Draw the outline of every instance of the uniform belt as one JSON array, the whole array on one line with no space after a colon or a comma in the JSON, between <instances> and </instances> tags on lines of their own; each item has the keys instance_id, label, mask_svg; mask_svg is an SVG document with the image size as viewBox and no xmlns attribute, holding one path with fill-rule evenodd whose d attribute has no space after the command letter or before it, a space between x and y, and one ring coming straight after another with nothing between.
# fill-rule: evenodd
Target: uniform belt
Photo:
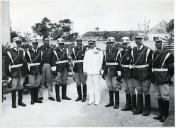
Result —
<instances>
[{"instance_id":1,"label":"uniform belt","mask_svg":"<svg viewBox=\"0 0 176 128\"><path fill-rule=\"evenodd\" d=\"M82 60L75 60L74 63L82 63L84 61Z\"/></svg>"},{"instance_id":2,"label":"uniform belt","mask_svg":"<svg viewBox=\"0 0 176 128\"><path fill-rule=\"evenodd\" d=\"M152 68L152 71L159 72L168 71L168 69L166 68Z\"/></svg>"},{"instance_id":3,"label":"uniform belt","mask_svg":"<svg viewBox=\"0 0 176 128\"><path fill-rule=\"evenodd\" d=\"M107 62L106 65L120 65L117 63L113 63Z\"/></svg>"},{"instance_id":4,"label":"uniform belt","mask_svg":"<svg viewBox=\"0 0 176 128\"><path fill-rule=\"evenodd\" d=\"M67 63L68 63L68 60L65 60L61 61L57 61L56 64Z\"/></svg>"},{"instance_id":5,"label":"uniform belt","mask_svg":"<svg viewBox=\"0 0 176 128\"><path fill-rule=\"evenodd\" d=\"M28 63L29 68L30 67L35 66L39 66L41 64L39 63Z\"/></svg>"},{"instance_id":6,"label":"uniform belt","mask_svg":"<svg viewBox=\"0 0 176 128\"><path fill-rule=\"evenodd\" d=\"M9 65L9 70L11 73L11 69L21 67L24 65L22 64L19 64L15 65Z\"/></svg>"},{"instance_id":7,"label":"uniform belt","mask_svg":"<svg viewBox=\"0 0 176 128\"><path fill-rule=\"evenodd\" d=\"M147 64L145 65L134 65L134 68L145 68L150 66Z\"/></svg>"},{"instance_id":8,"label":"uniform belt","mask_svg":"<svg viewBox=\"0 0 176 128\"><path fill-rule=\"evenodd\" d=\"M128 68L132 65L122 65L122 67L127 68Z\"/></svg>"}]
</instances>

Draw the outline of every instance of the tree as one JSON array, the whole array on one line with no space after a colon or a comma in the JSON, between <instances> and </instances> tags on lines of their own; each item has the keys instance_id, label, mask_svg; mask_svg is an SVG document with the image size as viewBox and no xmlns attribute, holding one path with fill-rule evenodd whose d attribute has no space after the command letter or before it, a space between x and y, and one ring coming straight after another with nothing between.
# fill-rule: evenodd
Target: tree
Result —
<instances>
[{"instance_id":1,"label":"tree","mask_svg":"<svg viewBox=\"0 0 176 128\"><path fill-rule=\"evenodd\" d=\"M49 19L46 17L44 17L41 22L42 23L36 23L33 27L32 25L32 30L37 34L40 36L49 36L49 34L51 31L52 24L51 23L50 19Z\"/></svg>"},{"instance_id":2,"label":"tree","mask_svg":"<svg viewBox=\"0 0 176 128\"><path fill-rule=\"evenodd\" d=\"M60 20L59 23L55 23L51 22L51 20L46 17L45 18L44 17L40 23L36 23L33 27L32 25L32 29L37 35L42 36L49 36L53 38L55 40L64 36L66 35L69 36L64 38L71 40L72 40L76 37L74 36L78 34L74 33L70 33L71 29L71 23L72 23L70 19L68 19Z\"/></svg>"},{"instance_id":3,"label":"tree","mask_svg":"<svg viewBox=\"0 0 176 128\"><path fill-rule=\"evenodd\" d=\"M173 32L174 30L174 19L172 19L167 25L167 31L169 32Z\"/></svg>"}]
</instances>

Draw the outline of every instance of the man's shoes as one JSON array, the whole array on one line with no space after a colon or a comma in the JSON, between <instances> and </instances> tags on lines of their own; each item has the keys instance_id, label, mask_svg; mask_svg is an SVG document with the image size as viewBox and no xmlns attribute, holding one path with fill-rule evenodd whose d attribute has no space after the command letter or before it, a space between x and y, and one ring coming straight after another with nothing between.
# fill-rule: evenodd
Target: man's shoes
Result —
<instances>
[{"instance_id":1,"label":"man's shoes","mask_svg":"<svg viewBox=\"0 0 176 128\"><path fill-rule=\"evenodd\" d=\"M52 97L47 98L52 101L54 101L56 100Z\"/></svg>"},{"instance_id":2,"label":"man's shoes","mask_svg":"<svg viewBox=\"0 0 176 128\"><path fill-rule=\"evenodd\" d=\"M65 96L61 98L64 100L70 100L72 99L66 96Z\"/></svg>"},{"instance_id":3,"label":"man's shoes","mask_svg":"<svg viewBox=\"0 0 176 128\"><path fill-rule=\"evenodd\" d=\"M39 97L38 100L42 101L43 99L43 97Z\"/></svg>"},{"instance_id":4,"label":"man's shoes","mask_svg":"<svg viewBox=\"0 0 176 128\"><path fill-rule=\"evenodd\" d=\"M21 106L26 107L26 104L22 103L24 102L19 102L18 105Z\"/></svg>"}]
</instances>

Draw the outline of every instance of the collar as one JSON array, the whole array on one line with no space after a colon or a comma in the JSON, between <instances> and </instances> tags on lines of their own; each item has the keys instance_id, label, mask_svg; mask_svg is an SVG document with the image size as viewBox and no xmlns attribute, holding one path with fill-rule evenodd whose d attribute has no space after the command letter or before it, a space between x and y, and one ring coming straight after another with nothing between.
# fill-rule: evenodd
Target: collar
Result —
<instances>
[{"instance_id":1,"label":"collar","mask_svg":"<svg viewBox=\"0 0 176 128\"><path fill-rule=\"evenodd\" d=\"M140 51L144 46L144 45L139 46L141 47L137 47L138 50Z\"/></svg>"},{"instance_id":2,"label":"collar","mask_svg":"<svg viewBox=\"0 0 176 128\"><path fill-rule=\"evenodd\" d=\"M35 51L33 52L38 51L38 46L36 49L32 48L32 51Z\"/></svg>"},{"instance_id":3,"label":"collar","mask_svg":"<svg viewBox=\"0 0 176 128\"><path fill-rule=\"evenodd\" d=\"M16 51L17 51L22 50L21 46L18 50L17 49L16 47L12 48Z\"/></svg>"}]
</instances>

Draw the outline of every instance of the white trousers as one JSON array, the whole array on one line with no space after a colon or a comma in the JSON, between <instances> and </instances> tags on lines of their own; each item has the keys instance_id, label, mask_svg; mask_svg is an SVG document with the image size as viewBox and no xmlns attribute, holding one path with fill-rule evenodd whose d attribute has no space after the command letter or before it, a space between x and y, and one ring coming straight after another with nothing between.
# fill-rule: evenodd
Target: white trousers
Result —
<instances>
[{"instance_id":1,"label":"white trousers","mask_svg":"<svg viewBox=\"0 0 176 128\"><path fill-rule=\"evenodd\" d=\"M100 100L100 92L101 92L100 88L101 84L100 86L101 82L100 84L101 76L97 74L96 75L92 74L88 74L87 79L87 83L88 95L89 99L88 103L90 104L94 103L95 104L99 104Z\"/></svg>"}]
</instances>

